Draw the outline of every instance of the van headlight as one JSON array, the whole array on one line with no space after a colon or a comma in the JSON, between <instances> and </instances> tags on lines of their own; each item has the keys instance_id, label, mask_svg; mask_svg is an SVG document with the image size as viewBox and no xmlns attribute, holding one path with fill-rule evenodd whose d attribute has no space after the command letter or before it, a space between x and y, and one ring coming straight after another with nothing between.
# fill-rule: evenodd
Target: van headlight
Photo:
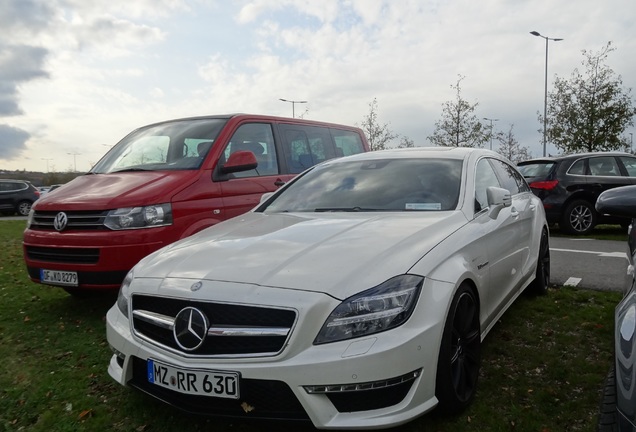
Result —
<instances>
[{"instance_id":1,"label":"van headlight","mask_svg":"<svg viewBox=\"0 0 636 432\"><path fill-rule=\"evenodd\" d=\"M375 287L353 296L343 301L329 316L315 339L313 344L321 344L371 335L400 326L408 320L414 308L424 280L421 276L405 274L395 277Z\"/></svg>"},{"instance_id":2,"label":"van headlight","mask_svg":"<svg viewBox=\"0 0 636 432\"><path fill-rule=\"evenodd\" d=\"M146 228L169 225L173 222L171 204L166 203L141 207L131 207L118 209L109 211L104 221L104 225L112 230L120 230Z\"/></svg>"},{"instance_id":3,"label":"van headlight","mask_svg":"<svg viewBox=\"0 0 636 432\"><path fill-rule=\"evenodd\" d=\"M128 273L121 284L116 303L118 308L124 316L128 317L128 307L130 295L130 285L134 277L133 270L128 272Z\"/></svg>"}]
</instances>

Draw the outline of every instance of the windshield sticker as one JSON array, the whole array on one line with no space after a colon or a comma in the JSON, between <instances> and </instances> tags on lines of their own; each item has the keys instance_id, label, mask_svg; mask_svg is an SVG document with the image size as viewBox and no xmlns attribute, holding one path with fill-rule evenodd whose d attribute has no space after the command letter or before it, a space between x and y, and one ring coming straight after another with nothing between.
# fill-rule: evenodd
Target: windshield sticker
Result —
<instances>
[{"instance_id":1,"label":"windshield sticker","mask_svg":"<svg viewBox=\"0 0 636 432\"><path fill-rule=\"evenodd\" d=\"M408 210L441 210L441 203L406 203L405 205L405 209Z\"/></svg>"}]
</instances>

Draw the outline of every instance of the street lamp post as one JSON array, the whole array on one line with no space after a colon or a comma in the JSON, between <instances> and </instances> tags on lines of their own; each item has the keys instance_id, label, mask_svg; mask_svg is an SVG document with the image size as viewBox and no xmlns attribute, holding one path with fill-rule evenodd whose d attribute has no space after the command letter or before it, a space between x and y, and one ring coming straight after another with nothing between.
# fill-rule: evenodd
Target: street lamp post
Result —
<instances>
[{"instance_id":1,"label":"street lamp post","mask_svg":"<svg viewBox=\"0 0 636 432\"><path fill-rule=\"evenodd\" d=\"M545 77L544 100L543 137L543 157L547 156L546 155L547 131L547 93L548 71L548 43L550 40L555 41L562 41L562 38L551 38L542 35L536 31L531 31L530 34L540 37L545 39L546 44L545 65Z\"/></svg>"},{"instance_id":2,"label":"street lamp post","mask_svg":"<svg viewBox=\"0 0 636 432\"><path fill-rule=\"evenodd\" d=\"M74 161L74 172L77 172L76 165L76 157L77 155L81 155L82 154L74 153L66 153L69 155L73 155Z\"/></svg>"},{"instance_id":3,"label":"street lamp post","mask_svg":"<svg viewBox=\"0 0 636 432\"><path fill-rule=\"evenodd\" d=\"M54 160L51 158L41 158L41 159L46 161L46 165L47 173L49 172L49 161Z\"/></svg>"},{"instance_id":4,"label":"street lamp post","mask_svg":"<svg viewBox=\"0 0 636 432\"><path fill-rule=\"evenodd\" d=\"M292 104L292 115L294 119L295 117L295 104L299 103L307 103L307 101L299 100L289 100L281 98L279 98L279 100L284 102L288 102Z\"/></svg>"},{"instance_id":5,"label":"street lamp post","mask_svg":"<svg viewBox=\"0 0 636 432\"><path fill-rule=\"evenodd\" d=\"M493 122L495 121L499 121L499 119L495 119L489 118L484 117L483 119L489 121L490 121L490 150L492 150L493 138Z\"/></svg>"},{"instance_id":6,"label":"street lamp post","mask_svg":"<svg viewBox=\"0 0 636 432\"><path fill-rule=\"evenodd\" d=\"M630 153L633 153L633 133L629 133L630 137Z\"/></svg>"}]
</instances>

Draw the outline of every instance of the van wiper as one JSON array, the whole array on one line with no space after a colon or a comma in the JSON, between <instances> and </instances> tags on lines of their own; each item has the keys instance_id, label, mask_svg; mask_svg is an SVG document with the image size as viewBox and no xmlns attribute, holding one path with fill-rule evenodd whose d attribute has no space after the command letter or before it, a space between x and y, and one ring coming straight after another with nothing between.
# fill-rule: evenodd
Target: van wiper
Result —
<instances>
[{"instance_id":1,"label":"van wiper","mask_svg":"<svg viewBox=\"0 0 636 432\"><path fill-rule=\"evenodd\" d=\"M365 208L357 206L355 207L334 207L318 208L314 209L314 212L352 212L377 211L381 211L384 209L366 208Z\"/></svg>"},{"instance_id":2,"label":"van wiper","mask_svg":"<svg viewBox=\"0 0 636 432\"><path fill-rule=\"evenodd\" d=\"M149 169L139 168L125 168L127 169L116 170L118 171L113 171L110 173L116 173L129 172L148 171L149 171Z\"/></svg>"}]
</instances>

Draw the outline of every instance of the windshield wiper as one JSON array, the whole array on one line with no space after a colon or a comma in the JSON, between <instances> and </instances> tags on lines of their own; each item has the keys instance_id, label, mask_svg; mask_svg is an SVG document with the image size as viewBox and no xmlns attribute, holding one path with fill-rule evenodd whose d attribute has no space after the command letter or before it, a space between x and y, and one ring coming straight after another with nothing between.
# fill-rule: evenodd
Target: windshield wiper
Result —
<instances>
[{"instance_id":1,"label":"windshield wiper","mask_svg":"<svg viewBox=\"0 0 636 432\"><path fill-rule=\"evenodd\" d=\"M110 173L115 173L130 172L145 171L149 171L149 169L139 168L128 168L124 169L113 171Z\"/></svg>"},{"instance_id":2,"label":"windshield wiper","mask_svg":"<svg viewBox=\"0 0 636 432\"><path fill-rule=\"evenodd\" d=\"M381 211L384 209L365 208L357 206L355 207L334 207L318 208L314 209L314 212L346 212L377 211Z\"/></svg>"}]
</instances>

